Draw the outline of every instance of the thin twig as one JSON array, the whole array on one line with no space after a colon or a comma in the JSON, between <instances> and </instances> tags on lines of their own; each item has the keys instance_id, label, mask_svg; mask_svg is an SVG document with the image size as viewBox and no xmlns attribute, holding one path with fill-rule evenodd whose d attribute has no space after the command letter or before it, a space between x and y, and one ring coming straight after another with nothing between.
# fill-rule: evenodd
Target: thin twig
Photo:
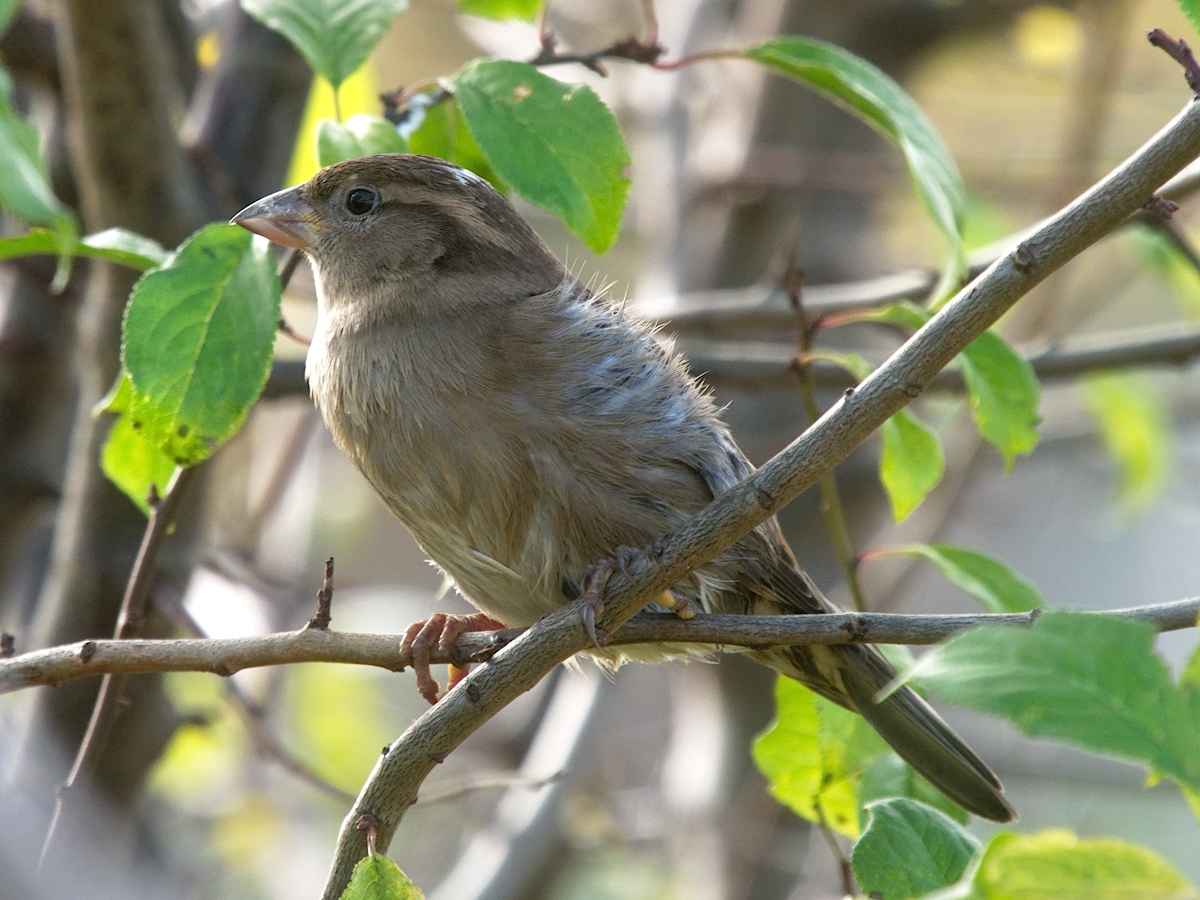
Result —
<instances>
[{"instance_id":1,"label":"thin twig","mask_svg":"<svg viewBox=\"0 0 1200 900\"><path fill-rule=\"evenodd\" d=\"M818 828L829 848L837 866L844 897L853 898L857 893L853 871L849 860L838 843L835 834L826 819L819 798L814 798L813 806L818 818Z\"/></svg>"},{"instance_id":2,"label":"thin twig","mask_svg":"<svg viewBox=\"0 0 1200 900\"><path fill-rule=\"evenodd\" d=\"M316 613L311 617L305 626L305 630L327 630L331 620L331 606L333 595L334 558L330 556L326 561L324 568L324 574L323 585L317 595L318 605Z\"/></svg>"},{"instance_id":3,"label":"thin twig","mask_svg":"<svg viewBox=\"0 0 1200 900\"><path fill-rule=\"evenodd\" d=\"M94 640L29 652L0 662L0 694L109 673L207 672L226 677L244 669L308 662L336 662L402 671L410 661L399 653L400 635L304 630L253 637L214 639ZM860 643L930 645L975 627L1027 627L1037 620L1038 612L998 614L909 615L878 613L844 613L813 615L763 616L699 614L689 621L670 614L639 613L609 637L608 647L662 642L760 649L775 646ZM1091 614L1145 622L1161 632L1195 627L1200 613L1200 597L1175 602L1096 612ZM431 651L431 664L487 662L525 633L518 628L495 632L472 632L461 635L450 652Z\"/></svg>"},{"instance_id":4,"label":"thin twig","mask_svg":"<svg viewBox=\"0 0 1200 900\"><path fill-rule=\"evenodd\" d=\"M544 33L541 37L541 46L538 54L527 61L531 65L541 67L572 63L577 63L603 77L607 77L607 71L602 60L611 59L625 60L650 65L655 64L666 50L656 42L644 42L632 34L598 50L579 53L560 53L557 48L557 38L551 33Z\"/></svg>"},{"instance_id":5,"label":"thin twig","mask_svg":"<svg viewBox=\"0 0 1200 900\"><path fill-rule=\"evenodd\" d=\"M1147 32L1147 38L1152 45L1163 50L1183 67L1186 82L1194 93L1200 94L1200 65L1185 41L1173 39L1162 30L1157 28Z\"/></svg>"},{"instance_id":6,"label":"thin twig","mask_svg":"<svg viewBox=\"0 0 1200 900\"><path fill-rule=\"evenodd\" d=\"M56 835L64 831L63 821L70 816L79 796L85 792L98 767L122 703L122 697L127 679L125 675L106 675L102 681L92 714L67 781L59 790L53 815L45 836L38 864L39 870L53 850ZM178 467L175 472L162 499L152 505L145 533L128 582L118 617L115 633L117 641L135 638L144 618L160 551L178 510L181 499L196 472L196 467Z\"/></svg>"},{"instance_id":7,"label":"thin twig","mask_svg":"<svg viewBox=\"0 0 1200 900\"><path fill-rule=\"evenodd\" d=\"M815 384L807 358L812 349L813 337L819 320L810 319L805 310L803 298L803 272L797 264L794 245L788 251L785 269L781 279L781 287L789 298L798 321L799 329L797 352L792 369L796 376L802 400L811 426L821 417L821 411L817 402ZM866 610L865 599L858 576L858 563L836 480L836 474L832 471L820 479L818 485L821 496L820 509L828 533L841 567L855 609L861 612Z\"/></svg>"}]
</instances>

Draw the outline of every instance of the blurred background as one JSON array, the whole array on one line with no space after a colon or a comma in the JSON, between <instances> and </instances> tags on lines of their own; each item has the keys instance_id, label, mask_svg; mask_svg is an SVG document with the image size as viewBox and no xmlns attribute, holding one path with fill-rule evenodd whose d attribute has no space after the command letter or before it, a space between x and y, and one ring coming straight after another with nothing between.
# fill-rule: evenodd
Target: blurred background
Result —
<instances>
[{"instance_id":1,"label":"blurred background","mask_svg":"<svg viewBox=\"0 0 1200 900\"><path fill-rule=\"evenodd\" d=\"M819 97L746 64L728 60L667 73L615 61L606 79L573 65L549 73L593 86L618 115L633 154L631 201L617 246L597 259L545 212L521 206L542 236L585 279L598 278L669 335L716 394L741 445L761 464L809 424L789 367L799 333L778 283L790 259L804 270L808 301L819 311L878 289L895 273L924 284L946 252L910 188L899 156L865 126ZM607 679L588 662L559 671L480 730L430 777L389 852L430 898L823 898L841 895L836 862L822 837L770 798L747 747L773 716L773 673L727 654L718 665L629 666ZM234 676L138 677L108 750L77 846L35 882L28 871L91 707L95 684L80 682L0 698L0 894L23 900L86 886L93 896L276 899L317 895L330 862L338 825L382 748L425 709L411 674L308 664ZM656 9L667 58L794 33L824 38L875 62L913 93L951 146L971 194L970 244L982 248L1049 215L1149 138L1190 99L1177 65L1144 41L1149 27L1188 37L1192 30L1171 0L672 0ZM197 226L312 173L311 122L332 104L293 49L228 2L64 3L26 3L0 46L22 110L41 128L59 196L82 210L87 229L120 223L173 245ZM918 402L947 445L947 476L922 508L897 527L877 477L878 446L870 441L837 471L855 548L865 551L922 540L954 543L1004 559L1054 606L1099 609L1167 601L1195 594L1200 577L1200 397L1194 368L1166 354L1145 368L1044 379L1042 444L1007 474L998 452L981 444L960 394L941 389ZM281 336L278 372L243 432L215 456L188 498L156 585L153 633L231 636L298 628L311 616L325 558L335 557L334 629L394 633L433 611L469 611L331 442L294 371L305 347ZM94 467L104 424L89 413L115 373L115 323L133 276L81 265L64 295L47 294L53 260L29 259L0 264L0 625L25 650L109 633L144 520ZM997 770L1026 830L1064 826L1084 835L1115 834L1155 849L1193 880L1200 878L1200 827L1173 785L1146 788L1144 771L1022 736L1006 723L946 708L945 715ZM1200 276L1157 231L1132 226L1106 240L1026 297L1002 327L1022 352L1095 347L1193 333L1200 325ZM538 51L537 27L462 16L452 0L411 0L365 69L341 90L342 113L379 112L378 93L449 74L480 54L527 60ZM974 602L923 564L892 559L866 562L860 572L869 609L902 612L974 611ZM554 0L545 25L566 49L591 50L645 28L636 0ZM798 559L835 602L851 605L812 491L781 516ZM287 322L306 335L316 319L310 279L303 263L284 302ZM880 361L896 344L896 335L863 327L829 337ZM1178 669L1196 647L1194 631L1160 637L1161 652ZM113 110L110 125L77 118L98 107ZM1187 200L1174 220L1185 234L1195 219Z\"/></svg>"}]
</instances>

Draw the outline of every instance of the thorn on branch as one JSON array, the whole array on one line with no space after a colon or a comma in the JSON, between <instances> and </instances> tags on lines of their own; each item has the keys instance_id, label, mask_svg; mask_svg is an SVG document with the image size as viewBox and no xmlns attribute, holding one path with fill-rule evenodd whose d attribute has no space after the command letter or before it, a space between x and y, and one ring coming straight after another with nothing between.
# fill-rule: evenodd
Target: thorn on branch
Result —
<instances>
[{"instance_id":1,"label":"thorn on branch","mask_svg":"<svg viewBox=\"0 0 1200 900\"><path fill-rule=\"evenodd\" d=\"M1147 38L1152 45L1164 51L1183 68L1186 82L1193 92L1200 95L1200 66L1191 50L1185 41L1173 39L1161 29L1157 28L1147 32Z\"/></svg>"},{"instance_id":2,"label":"thorn on branch","mask_svg":"<svg viewBox=\"0 0 1200 900\"><path fill-rule=\"evenodd\" d=\"M318 607L316 612L306 625L304 630L327 630L331 620L331 607L333 592L333 582L334 560L331 556L326 562L323 585L317 595Z\"/></svg>"}]
</instances>

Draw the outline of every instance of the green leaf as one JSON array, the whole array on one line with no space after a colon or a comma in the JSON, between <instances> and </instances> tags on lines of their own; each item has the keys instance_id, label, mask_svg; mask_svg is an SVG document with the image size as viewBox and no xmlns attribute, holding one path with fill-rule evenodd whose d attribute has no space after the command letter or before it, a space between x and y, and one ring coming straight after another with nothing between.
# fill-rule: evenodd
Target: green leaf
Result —
<instances>
[{"instance_id":1,"label":"green leaf","mask_svg":"<svg viewBox=\"0 0 1200 900\"><path fill-rule=\"evenodd\" d=\"M1175 443L1169 413L1153 383L1144 373L1132 371L1092 374L1082 382L1084 405L1100 427L1101 437L1109 455L1116 464L1120 475L1118 502L1130 514L1143 510L1161 495L1168 478Z\"/></svg>"},{"instance_id":2,"label":"green leaf","mask_svg":"<svg viewBox=\"0 0 1200 900\"><path fill-rule=\"evenodd\" d=\"M51 189L46 166L39 149L39 139L36 130L21 118L11 105L11 84L6 73L0 68L0 161L0 205L18 219L30 224L48 227L54 236L56 253L65 258L70 254L77 239L75 220L69 210L60 202ZM61 288L68 270L61 266L55 284Z\"/></svg>"},{"instance_id":3,"label":"green leaf","mask_svg":"<svg viewBox=\"0 0 1200 900\"><path fill-rule=\"evenodd\" d=\"M864 771L859 790L860 807L873 801L894 798L906 798L918 801L939 810L958 822L966 823L969 817L968 813L935 788L923 777L918 774L894 752L885 752L874 759ZM907 668L914 664L910 657Z\"/></svg>"},{"instance_id":4,"label":"green leaf","mask_svg":"<svg viewBox=\"0 0 1200 900\"><path fill-rule=\"evenodd\" d=\"M896 522L901 522L909 516L940 481L944 471L944 454L938 435L907 409L902 409L882 425L882 450L879 469L881 480L889 497Z\"/></svg>"},{"instance_id":5,"label":"green leaf","mask_svg":"<svg viewBox=\"0 0 1200 900\"><path fill-rule=\"evenodd\" d=\"M330 82L336 90L347 78L362 66L380 38L397 16L407 9L407 0L242 0L242 8L265 25L286 37L306 59L313 70Z\"/></svg>"},{"instance_id":6,"label":"green leaf","mask_svg":"<svg viewBox=\"0 0 1200 900\"><path fill-rule=\"evenodd\" d=\"M862 836L854 847L851 858L854 874L862 890L881 900L905 900L947 887L960 879L979 847L979 842L960 825L938 810L909 799L890 799L867 805L868 824Z\"/></svg>"},{"instance_id":7,"label":"green leaf","mask_svg":"<svg viewBox=\"0 0 1200 900\"><path fill-rule=\"evenodd\" d=\"M799 815L813 822L823 822L840 833L856 838L859 832L858 787L864 770L876 756L887 751L887 745L862 718L819 696L790 679L780 677L776 684L777 717L769 729L755 740L752 751L756 765L768 778L772 795Z\"/></svg>"},{"instance_id":8,"label":"green leaf","mask_svg":"<svg viewBox=\"0 0 1200 900\"><path fill-rule=\"evenodd\" d=\"M1096 614L1056 611L1045 613L1031 629L982 628L967 632L929 651L909 674L951 702L1007 717L1027 734L1066 741L1100 753L1142 762L1186 788L1200 792L1200 692L1190 683L1173 686L1167 664L1153 649L1155 633L1149 624Z\"/></svg>"},{"instance_id":9,"label":"green leaf","mask_svg":"<svg viewBox=\"0 0 1200 900\"><path fill-rule=\"evenodd\" d=\"M1152 852L1120 840L1103 838L1081 839L1065 830L1050 830L1028 835L1002 833L993 838L969 879L970 897L980 900L1194 900L1200 895L1177 870Z\"/></svg>"},{"instance_id":10,"label":"green leaf","mask_svg":"<svg viewBox=\"0 0 1200 900\"><path fill-rule=\"evenodd\" d=\"M496 20L504 20L517 19L524 21L532 21L544 6L544 0L459 0L459 7L463 13Z\"/></svg>"},{"instance_id":11,"label":"green leaf","mask_svg":"<svg viewBox=\"0 0 1200 900\"><path fill-rule=\"evenodd\" d=\"M945 578L976 598L982 606L990 612L1001 613L1022 612L1045 606L1043 599L1030 583L996 559L968 549L942 544L918 544L887 551L925 559L936 566Z\"/></svg>"},{"instance_id":12,"label":"green leaf","mask_svg":"<svg viewBox=\"0 0 1200 900\"><path fill-rule=\"evenodd\" d=\"M6 32L20 5L21 0L0 0L0 37Z\"/></svg>"},{"instance_id":13,"label":"green leaf","mask_svg":"<svg viewBox=\"0 0 1200 900\"><path fill-rule=\"evenodd\" d=\"M1004 457L1006 468L1011 471L1016 455L1029 455L1038 443L1040 388L1035 374L1029 362L1017 354L1007 342L993 332L985 332L968 346L958 358L962 368L974 417L983 437L999 449Z\"/></svg>"},{"instance_id":14,"label":"green leaf","mask_svg":"<svg viewBox=\"0 0 1200 900\"><path fill-rule=\"evenodd\" d=\"M117 413L119 417L113 424L101 453L101 467L106 476L120 489L148 516L150 512L149 498L152 485L159 496L163 496L176 467L175 462L143 437L129 416L132 392L128 376L123 373L106 398L98 405L97 412L106 411Z\"/></svg>"},{"instance_id":15,"label":"green leaf","mask_svg":"<svg viewBox=\"0 0 1200 900\"><path fill-rule=\"evenodd\" d=\"M1192 24L1195 29L1200 30L1200 0L1178 0L1178 4Z\"/></svg>"},{"instance_id":16,"label":"green leaf","mask_svg":"<svg viewBox=\"0 0 1200 900\"><path fill-rule=\"evenodd\" d=\"M353 158L384 153L404 153L408 151L408 144L397 132L395 126L381 117L358 114L354 116L344 125L329 119L320 120L317 131L317 154L319 166L324 167Z\"/></svg>"},{"instance_id":17,"label":"green leaf","mask_svg":"<svg viewBox=\"0 0 1200 900\"><path fill-rule=\"evenodd\" d=\"M488 161L467 128L463 115L456 102L443 102L422 108L419 122L408 134L411 152L445 159L473 172L486 180L503 193L507 193L511 190Z\"/></svg>"},{"instance_id":18,"label":"green leaf","mask_svg":"<svg viewBox=\"0 0 1200 900\"><path fill-rule=\"evenodd\" d=\"M169 255L157 242L122 228L111 228L82 238L71 250L74 255L102 259L144 271L162 264ZM59 252L58 237L48 230L35 228L21 237L0 239L0 260L29 255L51 255Z\"/></svg>"},{"instance_id":19,"label":"green leaf","mask_svg":"<svg viewBox=\"0 0 1200 900\"><path fill-rule=\"evenodd\" d=\"M279 318L280 286L266 242L256 239L235 225L211 224L187 239L162 267L144 275L134 288L123 321L122 361L133 385L130 416L142 435L179 464L192 465L206 458L213 449L236 431L261 392L269 372Z\"/></svg>"},{"instance_id":20,"label":"green leaf","mask_svg":"<svg viewBox=\"0 0 1200 900\"><path fill-rule=\"evenodd\" d=\"M990 331L980 335L956 359L962 369L968 394L968 401L982 436L1000 450L1010 471L1016 456L1030 454L1038 442L1040 387L1031 365L1001 337ZM933 316L929 311L907 302L887 306L871 314L869 319L916 331Z\"/></svg>"},{"instance_id":21,"label":"green leaf","mask_svg":"<svg viewBox=\"0 0 1200 900\"><path fill-rule=\"evenodd\" d=\"M341 896L341 900L424 900L424 895L407 877L390 858L377 854L371 854L359 861L356 865L349 884Z\"/></svg>"},{"instance_id":22,"label":"green leaf","mask_svg":"<svg viewBox=\"0 0 1200 900\"><path fill-rule=\"evenodd\" d=\"M902 153L919 196L951 246L957 272L966 271L961 230L966 202L966 193L957 166L937 131L924 113L896 82L870 63L836 46L810 38L787 36L742 51L744 56L814 89L853 113L893 142Z\"/></svg>"},{"instance_id":23,"label":"green leaf","mask_svg":"<svg viewBox=\"0 0 1200 900\"><path fill-rule=\"evenodd\" d=\"M615 117L594 92L585 85L568 85L547 76L528 64L502 60L471 62L448 82L464 115L468 129L495 170L519 195L556 215L593 250L603 253L615 242L630 185L623 172L631 161Z\"/></svg>"}]
</instances>

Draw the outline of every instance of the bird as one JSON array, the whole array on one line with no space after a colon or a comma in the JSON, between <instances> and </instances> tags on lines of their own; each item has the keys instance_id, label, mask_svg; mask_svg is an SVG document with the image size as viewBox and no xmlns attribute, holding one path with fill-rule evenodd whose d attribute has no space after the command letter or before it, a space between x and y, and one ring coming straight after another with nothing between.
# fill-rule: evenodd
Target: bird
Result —
<instances>
[{"instance_id":1,"label":"bird","mask_svg":"<svg viewBox=\"0 0 1200 900\"><path fill-rule=\"evenodd\" d=\"M305 366L312 397L335 441L429 556L479 612L462 618L437 614L407 630L401 650L411 652L420 690L433 703L439 688L428 672L429 647L448 649L462 631L531 626L542 616L590 592L626 548L641 547L677 527L755 471L721 418L713 399L659 333L601 290L592 290L569 271L503 194L478 175L444 160L411 154L383 154L344 161L320 170L306 183L274 193L243 209L231 222L308 256L316 284L319 311ZM1005 823L1016 817L995 774L917 693L907 686L878 699L897 673L875 646L850 644L766 648L750 652L755 659L865 718L905 761L959 806L986 819ZM772 517L661 596L657 605L687 618L697 612L765 615L839 612L801 568ZM595 647L600 659L667 658L672 651L651 646L638 651Z\"/></svg>"}]
</instances>

